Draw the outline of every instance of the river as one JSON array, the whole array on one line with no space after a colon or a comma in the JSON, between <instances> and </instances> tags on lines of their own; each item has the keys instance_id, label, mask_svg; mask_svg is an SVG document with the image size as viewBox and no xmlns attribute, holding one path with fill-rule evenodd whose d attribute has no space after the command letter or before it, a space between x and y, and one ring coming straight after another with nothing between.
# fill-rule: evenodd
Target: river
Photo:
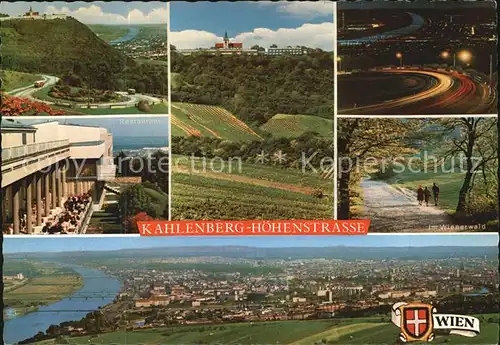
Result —
<instances>
[{"instance_id":1,"label":"river","mask_svg":"<svg viewBox=\"0 0 500 345\"><path fill-rule=\"evenodd\" d=\"M135 38L139 32L139 28L137 27L129 27L126 35L114 40L110 41L111 44L115 44L122 43L129 41Z\"/></svg>"},{"instance_id":2,"label":"river","mask_svg":"<svg viewBox=\"0 0 500 345\"><path fill-rule=\"evenodd\" d=\"M407 14L412 17L412 23L405 27L374 35L350 40L338 40L338 45L356 45L368 43L373 43L379 40L392 38L404 35L408 35L418 30L423 27L425 23L425 19L417 14L408 12Z\"/></svg>"},{"instance_id":3,"label":"river","mask_svg":"<svg viewBox=\"0 0 500 345\"><path fill-rule=\"evenodd\" d=\"M8 320L4 324L4 340L5 344L13 344L31 337L35 335L39 332L45 332L51 324L57 324L67 321L74 321L79 320L92 311L98 310L98 308L110 303L119 292L122 284L116 279L108 276L101 271L94 269L72 265L65 265L81 275L84 281L84 286L74 294L69 297L47 306L40 307L38 311L21 316Z\"/></svg>"}]
</instances>

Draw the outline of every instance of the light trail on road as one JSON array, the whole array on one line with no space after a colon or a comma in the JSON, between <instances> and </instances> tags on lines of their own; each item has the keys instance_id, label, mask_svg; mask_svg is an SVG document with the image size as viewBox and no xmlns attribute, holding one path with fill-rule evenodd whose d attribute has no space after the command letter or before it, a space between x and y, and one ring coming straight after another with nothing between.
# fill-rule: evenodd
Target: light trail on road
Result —
<instances>
[{"instance_id":1,"label":"light trail on road","mask_svg":"<svg viewBox=\"0 0 500 345\"><path fill-rule=\"evenodd\" d=\"M371 115L384 114L393 114L398 111L402 115L417 114L439 114L460 113L464 114L477 113L481 114L488 113L492 110L496 94L493 89L487 87L483 84L475 81L463 74L456 72L423 70L406 68L391 68L376 72L382 74L420 75L434 81L432 86L428 89L415 94L375 104L353 108L339 110L339 113L344 115L355 114Z\"/></svg>"}]
</instances>

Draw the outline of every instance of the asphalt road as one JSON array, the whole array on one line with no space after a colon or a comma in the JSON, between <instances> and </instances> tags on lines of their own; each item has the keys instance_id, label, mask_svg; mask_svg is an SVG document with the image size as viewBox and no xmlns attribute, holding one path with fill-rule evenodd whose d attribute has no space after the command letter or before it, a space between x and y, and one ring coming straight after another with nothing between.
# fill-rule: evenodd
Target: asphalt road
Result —
<instances>
[{"instance_id":1,"label":"asphalt road","mask_svg":"<svg viewBox=\"0 0 500 345\"><path fill-rule=\"evenodd\" d=\"M54 76L42 75L43 79L45 82L44 86L37 88L32 85L20 88L7 92L9 95L18 97L27 98L38 102L45 103L50 105L54 105L56 103L50 101L38 99L32 95L42 89L50 87L57 83L59 78ZM134 107L140 100L145 100L150 103L160 103L161 99L156 97L137 93L133 95L130 95L126 92L115 92L127 98L127 100L119 102L97 103L93 103L90 105L97 105L100 107L120 106L129 107ZM86 105L86 102L76 104ZM61 100L61 102L67 102L69 101Z\"/></svg>"},{"instance_id":2,"label":"asphalt road","mask_svg":"<svg viewBox=\"0 0 500 345\"><path fill-rule=\"evenodd\" d=\"M424 70L404 68L392 68L373 71L374 77L378 74L386 79L387 74L402 74L410 77L416 75L426 77L431 84L429 88L417 93L393 99L386 99L376 104L343 109L339 109L339 114L348 115L429 115L434 114L438 115L445 114L491 114L496 113L496 91L484 83L457 72ZM351 90L342 89L342 85L339 85L339 98L343 97L341 92L353 92L354 88L351 82ZM343 78L356 78L356 73L343 76ZM359 91L363 85L359 85ZM375 89L370 92L377 92Z\"/></svg>"},{"instance_id":3,"label":"asphalt road","mask_svg":"<svg viewBox=\"0 0 500 345\"><path fill-rule=\"evenodd\" d=\"M430 228L430 226L437 226L452 223L450 217L442 210L430 203L429 206L419 206L416 198L416 194L409 191L396 188L384 182L367 179L363 179L361 183L364 201L363 210L363 218L371 220L370 230L376 232L445 232L446 230L439 228Z\"/></svg>"}]
</instances>

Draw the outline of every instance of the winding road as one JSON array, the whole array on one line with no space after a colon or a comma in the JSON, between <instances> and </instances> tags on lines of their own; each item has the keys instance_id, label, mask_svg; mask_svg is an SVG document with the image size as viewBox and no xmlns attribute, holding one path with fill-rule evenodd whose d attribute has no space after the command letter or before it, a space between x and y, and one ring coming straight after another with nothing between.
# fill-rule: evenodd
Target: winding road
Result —
<instances>
[{"instance_id":1,"label":"winding road","mask_svg":"<svg viewBox=\"0 0 500 345\"><path fill-rule=\"evenodd\" d=\"M57 104L55 102L39 99L33 96L34 94L42 89L50 87L54 85L58 82L59 78L54 76L42 75L45 84L41 87L35 87L34 84L6 92L11 96L26 98L35 101L51 105ZM126 92L115 92L118 94L128 99L126 101L102 103L91 103L91 106L95 106L104 108L113 106L116 107L134 107L139 101L144 100L150 103L159 103L163 100L157 97L138 93L131 95ZM88 104L84 102L85 103L76 103L79 105L85 106ZM71 101L61 100L62 103Z\"/></svg>"},{"instance_id":2,"label":"winding road","mask_svg":"<svg viewBox=\"0 0 500 345\"><path fill-rule=\"evenodd\" d=\"M344 109L339 109L339 114L348 115L400 115L451 114L491 114L496 113L496 91L478 78L452 71L403 68L387 68L371 71L375 77L378 73L382 78L388 75L403 75L408 77L417 76L427 78L429 87L417 93L394 99L389 99L380 103ZM357 78L357 74L353 73L342 78ZM338 90L343 90L341 85Z\"/></svg>"},{"instance_id":3,"label":"winding road","mask_svg":"<svg viewBox=\"0 0 500 345\"><path fill-rule=\"evenodd\" d=\"M360 182L364 199L363 218L371 220L370 228L377 232L444 232L448 230L444 229L439 226L453 223L446 212L434 206L419 206L415 195L410 191L394 187L384 182L369 179L365 179Z\"/></svg>"}]
</instances>

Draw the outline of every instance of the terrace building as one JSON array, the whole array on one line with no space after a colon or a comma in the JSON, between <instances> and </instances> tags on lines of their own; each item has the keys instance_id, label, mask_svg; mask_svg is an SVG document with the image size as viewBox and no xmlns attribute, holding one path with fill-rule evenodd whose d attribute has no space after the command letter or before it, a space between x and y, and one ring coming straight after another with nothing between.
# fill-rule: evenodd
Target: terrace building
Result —
<instances>
[{"instance_id":1,"label":"terrace building","mask_svg":"<svg viewBox=\"0 0 500 345\"><path fill-rule=\"evenodd\" d=\"M85 219L90 220L93 210L99 209L103 202L105 182L114 179L116 170L112 157L113 145L112 135L105 128L64 124L54 121L30 125L11 120L1 120L2 164L1 168L2 178L1 187L2 217L4 221L5 230L13 234L25 233L30 234L40 233L45 223L53 221L64 209L64 203L69 197L89 193L90 205L83 216L81 227L85 227ZM76 232L82 232L81 228Z\"/></svg>"}]
</instances>

